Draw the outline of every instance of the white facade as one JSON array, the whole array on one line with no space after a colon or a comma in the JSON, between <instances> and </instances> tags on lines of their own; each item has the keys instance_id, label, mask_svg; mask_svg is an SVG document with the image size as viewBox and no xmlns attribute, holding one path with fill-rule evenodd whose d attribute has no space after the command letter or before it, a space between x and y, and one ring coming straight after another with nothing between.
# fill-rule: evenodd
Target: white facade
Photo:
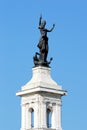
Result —
<instances>
[{"instance_id":1,"label":"white facade","mask_svg":"<svg viewBox=\"0 0 87 130\"><path fill-rule=\"evenodd\" d=\"M39 130L53 129L58 130L62 130L61 123L61 96L65 95L66 93L66 91L62 90L62 87L58 85L57 84L54 80L52 80L50 73L50 68L44 67L37 67L33 68L33 74L32 78L26 85L22 87L21 91L17 92L16 94L17 96L21 96L21 130L28 130L32 129ZM49 116L48 109L51 114ZM50 127L48 124L50 121Z\"/></svg>"}]
</instances>

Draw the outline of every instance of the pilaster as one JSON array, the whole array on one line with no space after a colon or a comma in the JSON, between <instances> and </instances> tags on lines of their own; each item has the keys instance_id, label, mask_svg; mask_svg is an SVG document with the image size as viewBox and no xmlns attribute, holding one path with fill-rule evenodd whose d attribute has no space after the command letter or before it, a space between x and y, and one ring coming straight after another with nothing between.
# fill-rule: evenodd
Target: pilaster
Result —
<instances>
[{"instance_id":1,"label":"pilaster","mask_svg":"<svg viewBox=\"0 0 87 130\"><path fill-rule=\"evenodd\" d=\"M56 105L56 113L57 117L56 120L56 124L55 127L56 125L56 130L62 130L61 125L61 105L62 107L61 99Z\"/></svg>"},{"instance_id":2,"label":"pilaster","mask_svg":"<svg viewBox=\"0 0 87 130\"><path fill-rule=\"evenodd\" d=\"M46 102L42 101L41 104L41 109L40 107L41 111L41 126L39 127L43 128L47 128L46 119Z\"/></svg>"},{"instance_id":3,"label":"pilaster","mask_svg":"<svg viewBox=\"0 0 87 130\"><path fill-rule=\"evenodd\" d=\"M26 105L24 104L20 105L22 106L21 113L22 117L21 118L21 128L24 130L25 130L26 126Z\"/></svg>"}]
</instances>

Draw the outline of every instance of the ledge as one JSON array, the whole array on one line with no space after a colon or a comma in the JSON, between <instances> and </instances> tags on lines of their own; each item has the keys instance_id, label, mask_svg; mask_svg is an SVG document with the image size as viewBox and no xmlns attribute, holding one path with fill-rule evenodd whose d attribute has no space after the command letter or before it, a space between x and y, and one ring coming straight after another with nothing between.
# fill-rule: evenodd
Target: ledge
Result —
<instances>
[{"instance_id":1,"label":"ledge","mask_svg":"<svg viewBox=\"0 0 87 130\"><path fill-rule=\"evenodd\" d=\"M67 91L65 90L52 89L44 87L39 86L39 87L29 89L18 91L16 94L16 96L21 96L26 95L32 93L41 92L45 92L59 94L57 95L63 96L67 94Z\"/></svg>"}]
</instances>

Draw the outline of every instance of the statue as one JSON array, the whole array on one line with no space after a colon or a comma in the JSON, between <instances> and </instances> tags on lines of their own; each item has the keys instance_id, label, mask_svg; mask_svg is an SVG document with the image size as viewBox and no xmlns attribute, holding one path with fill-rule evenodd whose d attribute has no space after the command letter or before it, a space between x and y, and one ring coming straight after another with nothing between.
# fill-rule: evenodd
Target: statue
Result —
<instances>
[{"instance_id":1,"label":"statue","mask_svg":"<svg viewBox=\"0 0 87 130\"><path fill-rule=\"evenodd\" d=\"M48 41L47 32L50 32L54 29L55 25L54 23L53 26L50 30L49 30L45 28L46 22L47 21L42 21L42 17L41 15L39 21L39 25L38 29L40 30L41 36L39 42L37 46L39 49L39 54L37 51L36 53L34 57L33 56L35 66L42 65L40 66L45 66L49 67L49 65L51 62L52 58L51 57L49 62L47 61L48 49Z\"/></svg>"}]
</instances>

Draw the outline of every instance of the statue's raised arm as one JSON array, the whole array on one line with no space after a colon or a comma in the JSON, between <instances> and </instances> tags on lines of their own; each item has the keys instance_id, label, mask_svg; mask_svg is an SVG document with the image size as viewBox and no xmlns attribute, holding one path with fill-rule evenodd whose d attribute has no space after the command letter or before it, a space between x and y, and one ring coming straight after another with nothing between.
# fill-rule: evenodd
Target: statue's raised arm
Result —
<instances>
[{"instance_id":1,"label":"statue's raised arm","mask_svg":"<svg viewBox=\"0 0 87 130\"><path fill-rule=\"evenodd\" d=\"M47 28L47 32L50 32L54 29L55 25L54 23L53 26L49 31Z\"/></svg>"},{"instance_id":2,"label":"statue's raised arm","mask_svg":"<svg viewBox=\"0 0 87 130\"><path fill-rule=\"evenodd\" d=\"M41 25L42 15L40 15L39 22L39 28Z\"/></svg>"}]
</instances>

